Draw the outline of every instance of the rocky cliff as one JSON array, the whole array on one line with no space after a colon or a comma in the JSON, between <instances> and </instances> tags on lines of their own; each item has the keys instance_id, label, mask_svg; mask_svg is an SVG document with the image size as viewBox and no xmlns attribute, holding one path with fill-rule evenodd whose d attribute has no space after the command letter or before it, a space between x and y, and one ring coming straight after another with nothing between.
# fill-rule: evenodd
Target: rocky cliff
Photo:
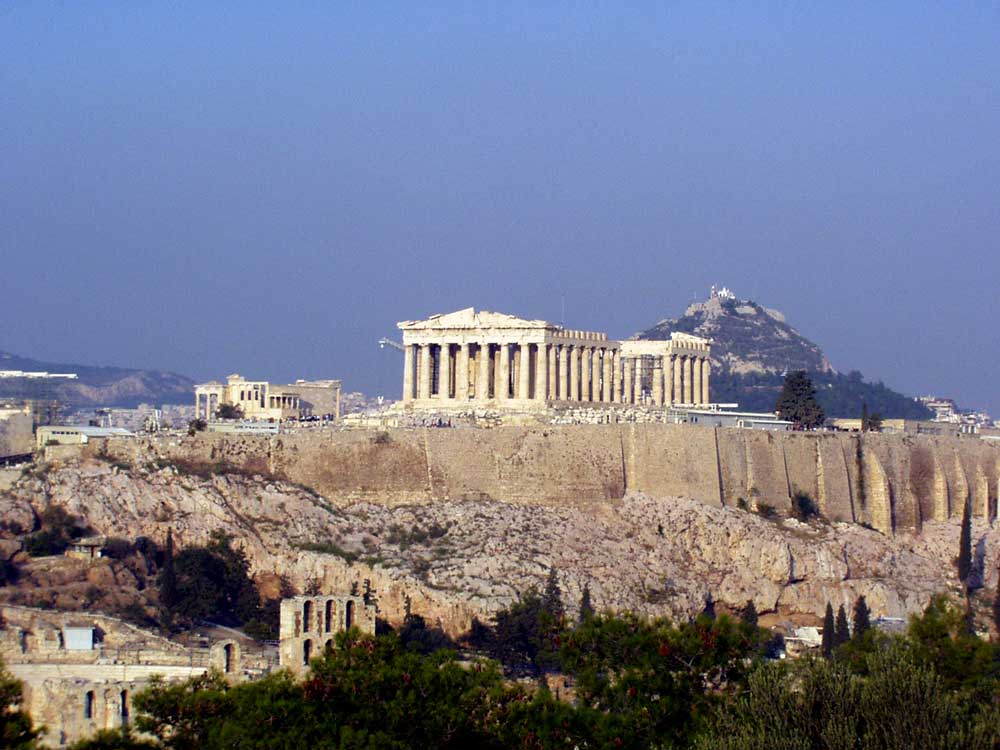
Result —
<instances>
[{"instance_id":1,"label":"rocky cliff","mask_svg":"<svg viewBox=\"0 0 1000 750\"><path fill-rule=\"evenodd\" d=\"M709 593L723 606L738 607L751 597L760 611L795 620L818 617L829 600L838 605L864 593L877 615L901 616L921 608L933 593L956 585L953 572L962 506L968 497L975 515L977 575L994 587L997 562L996 505L1000 450L978 441L885 436L774 434L679 425L612 425L484 430L442 429L334 433L236 439L218 435L111 443L98 455L8 476L0 485L0 513L27 529L45 504L55 502L84 517L100 534L163 539L169 527L181 544L205 542L214 528L233 534L246 548L266 593L277 594L281 575L295 587L339 590L371 577L389 620L401 618L404 595L412 597L414 610L458 633L475 616L494 612L530 585L541 585L550 566L556 566L568 603L574 604L587 583L599 606L657 614L690 615ZM788 514L794 495L811 497L825 518L807 523L766 515L767 505Z\"/></svg>"},{"instance_id":2,"label":"rocky cliff","mask_svg":"<svg viewBox=\"0 0 1000 750\"><path fill-rule=\"evenodd\" d=\"M121 537L149 536L162 541L170 528L179 544L204 543L215 528L234 535L248 553L265 593L276 594L281 576L298 589L340 590L369 577L377 589L383 616L396 623L402 618L405 596L411 596L414 610L456 634L467 628L473 615L482 617L509 603L530 586L542 586L549 567L555 565L571 612L587 584L598 607L683 617L698 611L709 593L723 607L736 608L753 598L758 610L785 620L811 622L821 616L827 601L848 604L864 593L876 615L902 616L922 608L933 593L955 586L950 559L957 547L958 521L928 522L920 534L902 532L893 537L853 524L767 519L741 509L716 507L688 499L628 492L616 500L551 506L480 499L445 500L423 505L386 505L319 495L283 481L230 474L201 478L172 466L121 468L102 460L83 460L34 475L22 474L0 496L0 512L25 524L46 504L56 503L85 518L98 532ZM998 535L984 521L976 524L978 567L988 584L994 586Z\"/></svg>"}]
</instances>

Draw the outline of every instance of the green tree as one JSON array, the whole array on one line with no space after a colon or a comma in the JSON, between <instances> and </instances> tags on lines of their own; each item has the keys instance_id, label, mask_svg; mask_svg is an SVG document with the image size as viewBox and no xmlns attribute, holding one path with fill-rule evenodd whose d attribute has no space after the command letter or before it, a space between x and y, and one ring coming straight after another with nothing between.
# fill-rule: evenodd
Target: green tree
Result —
<instances>
[{"instance_id":1,"label":"green tree","mask_svg":"<svg viewBox=\"0 0 1000 750\"><path fill-rule=\"evenodd\" d=\"M997 630L998 634L1000 634L1000 585L994 595L992 606L992 615L994 626Z\"/></svg>"},{"instance_id":2,"label":"green tree","mask_svg":"<svg viewBox=\"0 0 1000 750\"><path fill-rule=\"evenodd\" d=\"M579 605L579 622L582 623L590 619L596 614L591 599L591 594L588 581L584 586Z\"/></svg>"},{"instance_id":3,"label":"green tree","mask_svg":"<svg viewBox=\"0 0 1000 750\"><path fill-rule=\"evenodd\" d=\"M542 598L542 609L546 613L555 621L559 621L564 617L565 613L556 569L553 565L549 571L545 587Z\"/></svg>"},{"instance_id":4,"label":"green tree","mask_svg":"<svg viewBox=\"0 0 1000 750\"><path fill-rule=\"evenodd\" d=\"M823 410L816 399L816 393L811 380L805 371L800 370L786 375L782 388L774 408L781 418L791 421L797 429L810 429L818 427L824 423L825 417Z\"/></svg>"},{"instance_id":5,"label":"green tree","mask_svg":"<svg viewBox=\"0 0 1000 750\"><path fill-rule=\"evenodd\" d=\"M336 646L313 661L309 677L300 683L283 671L253 682L229 686L220 675L207 675L180 685L159 682L135 699L143 714L136 720L139 728L154 735L170 750L228 750L232 748L292 748L319 747L343 750L441 748L447 750L471 747L490 750L503 747L495 737L517 711L524 711L529 701L524 689L507 687L495 666L479 662L466 669L448 651L439 651L427 656L404 650L396 636L367 637L354 631L337 635Z\"/></svg>"},{"instance_id":6,"label":"green tree","mask_svg":"<svg viewBox=\"0 0 1000 750\"><path fill-rule=\"evenodd\" d=\"M826 610L823 623L823 627L821 653L826 658L831 658L836 644L836 628L832 604L828 601L826 606Z\"/></svg>"},{"instance_id":7,"label":"green tree","mask_svg":"<svg viewBox=\"0 0 1000 750\"><path fill-rule=\"evenodd\" d=\"M543 607L542 598L533 587L520 597L519 601L494 615L494 625L491 636L486 640L487 652L503 664L508 671L514 674L537 674L540 670L539 655L543 647L543 634L542 619Z\"/></svg>"},{"instance_id":8,"label":"green tree","mask_svg":"<svg viewBox=\"0 0 1000 750\"><path fill-rule=\"evenodd\" d=\"M710 592L705 595L703 608L698 617L706 618L710 620L716 620L715 600Z\"/></svg>"},{"instance_id":9,"label":"green tree","mask_svg":"<svg viewBox=\"0 0 1000 750\"><path fill-rule=\"evenodd\" d=\"M983 640L968 632L963 607L953 602L943 595L935 596L921 615L911 617L908 630L908 640L918 661L936 671L949 690L968 690L979 696L981 700L991 700L1000 684L1000 646Z\"/></svg>"},{"instance_id":10,"label":"green tree","mask_svg":"<svg viewBox=\"0 0 1000 750\"><path fill-rule=\"evenodd\" d=\"M758 624L758 614L753 599L748 599L741 612L740 617L743 622L749 625L756 627Z\"/></svg>"},{"instance_id":11,"label":"green tree","mask_svg":"<svg viewBox=\"0 0 1000 750\"><path fill-rule=\"evenodd\" d=\"M863 638L865 633L871 628L870 611L863 594L856 599L853 612L853 638L858 639Z\"/></svg>"},{"instance_id":12,"label":"green tree","mask_svg":"<svg viewBox=\"0 0 1000 750\"><path fill-rule=\"evenodd\" d=\"M844 605L840 605L837 615L835 628L834 647L836 648L850 640L850 629Z\"/></svg>"},{"instance_id":13,"label":"green tree","mask_svg":"<svg viewBox=\"0 0 1000 750\"><path fill-rule=\"evenodd\" d=\"M699 617L696 621L675 625L665 619L645 620L632 615L615 616L597 615L565 635L560 660L565 672L575 678L578 707L598 715L593 719L596 735L589 747L613 747L636 748L684 746L710 707L737 688L768 636L765 631L722 615L715 620Z\"/></svg>"},{"instance_id":14,"label":"green tree","mask_svg":"<svg viewBox=\"0 0 1000 750\"><path fill-rule=\"evenodd\" d=\"M232 546L230 536L214 531L208 545L187 547L175 556L167 555L159 577L161 600L169 619L178 618L189 626L204 620L211 620L227 625L247 625L247 633L253 637L272 637L276 633L277 611L275 606L263 607L256 585L249 575L249 563L244 552ZM171 575L174 580L175 595L164 598L163 587L169 590ZM167 560L173 560L173 572L169 570ZM172 546L172 540L168 535L168 548Z\"/></svg>"},{"instance_id":15,"label":"green tree","mask_svg":"<svg viewBox=\"0 0 1000 750\"><path fill-rule=\"evenodd\" d=\"M240 406L226 403L221 403L216 410L216 417L219 419L229 419L234 420L243 418L244 412Z\"/></svg>"},{"instance_id":16,"label":"green tree","mask_svg":"<svg viewBox=\"0 0 1000 750\"><path fill-rule=\"evenodd\" d=\"M68 750L155 750L159 747L156 743L136 737L127 725L119 729L102 730L92 737L75 743L70 746Z\"/></svg>"},{"instance_id":17,"label":"green tree","mask_svg":"<svg viewBox=\"0 0 1000 750\"><path fill-rule=\"evenodd\" d=\"M8 672L2 661L0 661L0 748L9 748L13 750L31 750L38 747L37 739L40 732L33 727L32 719L27 711L22 708L22 683Z\"/></svg>"},{"instance_id":18,"label":"green tree","mask_svg":"<svg viewBox=\"0 0 1000 750\"><path fill-rule=\"evenodd\" d=\"M765 664L749 677L747 691L719 708L707 731L694 746L699 750L761 750L772 748L896 750L915 748L993 750L1000 739L999 713L994 703L977 701L970 695L950 692L934 669L920 663L904 642L899 642L863 655L858 671L842 660L806 660L792 668L785 664Z\"/></svg>"},{"instance_id":19,"label":"green tree","mask_svg":"<svg viewBox=\"0 0 1000 750\"><path fill-rule=\"evenodd\" d=\"M972 535L971 504L967 495L964 502L958 554L956 565L959 580L968 588L968 583L972 568Z\"/></svg>"},{"instance_id":20,"label":"green tree","mask_svg":"<svg viewBox=\"0 0 1000 750\"><path fill-rule=\"evenodd\" d=\"M169 616L178 605L178 594L176 573L174 565L174 548L171 529L168 530L163 559L163 564L158 577L159 598L161 609Z\"/></svg>"}]
</instances>

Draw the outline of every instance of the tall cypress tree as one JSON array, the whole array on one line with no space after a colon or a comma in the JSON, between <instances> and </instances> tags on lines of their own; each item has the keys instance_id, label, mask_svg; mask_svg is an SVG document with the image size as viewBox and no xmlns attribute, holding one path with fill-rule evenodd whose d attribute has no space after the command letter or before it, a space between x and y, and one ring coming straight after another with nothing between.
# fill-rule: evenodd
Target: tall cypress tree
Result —
<instances>
[{"instance_id":1,"label":"tall cypress tree","mask_svg":"<svg viewBox=\"0 0 1000 750\"><path fill-rule=\"evenodd\" d=\"M704 606L700 616L704 616L714 621L716 619L715 600L710 592L705 595Z\"/></svg>"},{"instance_id":2,"label":"tall cypress tree","mask_svg":"<svg viewBox=\"0 0 1000 750\"><path fill-rule=\"evenodd\" d=\"M962 584L968 587L968 581L972 568L972 539L971 504L968 497L966 497L963 509L962 523L960 537L958 558L956 562L957 566L958 577Z\"/></svg>"},{"instance_id":3,"label":"tall cypress tree","mask_svg":"<svg viewBox=\"0 0 1000 750\"><path fill-rule=\"evenodd\" d=\"M583 623L594 617L595 611L591 599L591 595L588 581L583 589L579 605L579 622Z\"/></svg>"},{"instance_id":4,"label":"tall cypress tree","mask_svg":"<svg viewBox=\"0 0 1000 750\"><path fill-rule=\"evenodd\" d=\"M562 600L556 569L553 565L549 572L544 592L542 598L542 611L551 616L556 623L560 622L564 616L565 610Z\"/></svg>"},{"instance_id":5,"label":"tall cypress tree","mask_svg":"<svg viewBox=\"0 0 1000 750\"><path fill-rule=\"evenodd\" d=\"M158 581L160 604L165 613L169 615L177 605L179 598L176 575L174 567L174 550L172 536L172 530L168 528L168 533L166 541L163 564Z\"/></svg>"},{"instance_id":6,"label":"tall cypress tree","mask_svg":"<svg viewBox=\"0 0 1000 750\"><path fill-rule=\"evenodd\" d=\"M993 612L992 610L994 624L999 634L1000 634L1000 586L998 586L998 590L993 601Z\"/></svg>"},{"instance_id":7,"label":"tall cypress tree","mask_svg":"<svg viewBox=\"0 0 1000 750\"><path fill-rule=\"evenodd\" d=\"M741 619L748 624L756 627L758 624L758 614L754 603L752 599L748 599L744 607L741 612Z\"/></svg>"},{"instance_id":8,"label":"tall cypress tree","mask_svg":"<svg viewBox=\"0 0 1000 750\"><path fill-rule=\"evenodd\" d=\"M869 412L866 401L862 401L861 422L861 431L865 432L869 430Z\"/></svg>"},{"instance_id":9,"label":"tall cypress tree","mask_svg":"<svg viewBox=\"0 0 1000 750\"><path fill-rule=\"evenodd\" d=\"M824 620L822 638L822 654L826 659L831 657L835 646L836 628L833 610L831 603L828 600Z\"/></svg>"},{"instance_id":10,"label":"tall cypress tree","mask_svg":"<svg viewBox=\"0 0 1000 750\"><path fill-rule=\"evenodd\" d=\"M852 637L859 639L871 628L870 613L870 609L867 604L864 595L858 597L855 603L853 615L854 632Z\"/></svg>"},{"instance_id":11,"label":"tall cypress tree","mask_svg":"<svg viewBox=\"0 0 1000 750\"><path fill-rule=\"evenodd\" d=\"M841 604L837 613L835 629L834 647L838 647L850 640L850 629L845 609L843 604Z\"/></svg>"}]
</instances>

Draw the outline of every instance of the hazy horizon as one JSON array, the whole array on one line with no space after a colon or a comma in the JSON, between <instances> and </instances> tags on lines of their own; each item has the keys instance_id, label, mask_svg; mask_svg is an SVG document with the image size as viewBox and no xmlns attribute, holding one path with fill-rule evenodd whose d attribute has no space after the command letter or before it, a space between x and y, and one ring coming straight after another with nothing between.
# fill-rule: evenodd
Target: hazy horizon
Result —
<instances>
[{"instance_id":1,"label":"hazy horizon","mask_svg":"<svg viewBox=\"0 0 1000 750\"><path fill-rule=\"evenodd\" d=\"M702 3L629 7L412 5L384 3L246 9L233 5L145 7L113 2L97 8L35 4L1 6L0 241L7 316L0 349L34 359L171 370L204 381L235 372L276 381L330 377L373 395L398 395L400 356L377 347L379 337L399 337L394 322L474 306L628 337L706 297L713 283L779 311L841 371L856 370L912 396L931 393L1000 415L1000 397L991 372L1000 350L994 317L1000 132L1000 6L846 5L827 8Z\"/></svg>"}]
</instances>

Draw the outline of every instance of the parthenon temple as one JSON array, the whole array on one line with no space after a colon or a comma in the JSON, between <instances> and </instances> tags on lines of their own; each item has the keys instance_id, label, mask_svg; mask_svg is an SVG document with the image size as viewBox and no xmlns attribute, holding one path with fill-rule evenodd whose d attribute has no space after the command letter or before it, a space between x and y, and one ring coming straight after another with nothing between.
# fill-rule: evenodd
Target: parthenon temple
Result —
<instances>
[{"instance_id":1,"label":"parthenon temple","mask_svg":"<svg viewBox=\"0 0 1000 750\"><path fill-rule=\"evenodd\" d=\"M400 322L404 349L403 403L414 408L436 408L487 403L513 407L566 406L575 403L661 406L710 404L710 341L689 334L673 333L668 340L610 340L605 333L567 329L553 323L469 308L452 313L435 315L425 320Z\"/></svg>"}]
</instances>

